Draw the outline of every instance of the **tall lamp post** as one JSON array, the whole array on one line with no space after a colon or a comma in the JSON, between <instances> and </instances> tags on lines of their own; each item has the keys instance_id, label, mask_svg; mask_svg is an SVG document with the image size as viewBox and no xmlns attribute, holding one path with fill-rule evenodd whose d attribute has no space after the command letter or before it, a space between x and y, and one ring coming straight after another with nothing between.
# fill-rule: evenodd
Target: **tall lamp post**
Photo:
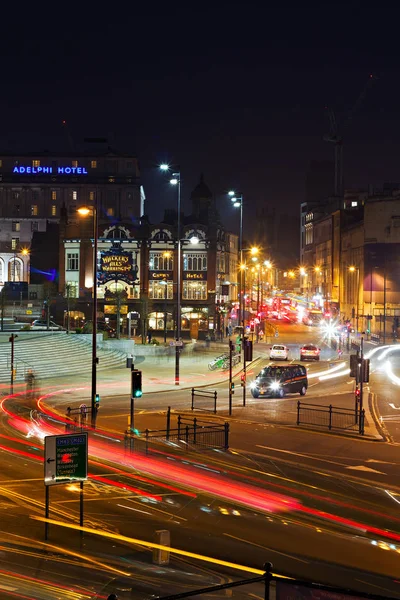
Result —
<instances>
[{"instance_id":1,"label":"tall lamp post","mask_svg":"<svg viewBox=\"0 0 400 600\"><path fill-rule=\"evenodd\" d=\"M180 170L172 171L172 177L169 183L177 186L177 284L176 307L176 342L180 342L181 338L181 258L181 175ZM180 346L176 344L175 347L175 385L180 385ZM170 171L170 166L167 164L161 164L160 169L165 172Z\"/></svg>"},{"instance_id":2,"label":"tall lamp post","mask_svg":"<svg viewBox=\"0 0 400 600\"><path fill-rule=\"evenodd\" d=\"M359 267L351 266L349 266L349 272L352 273L356 272L357 273L356 286L356 293L357 297L356 302L356 331L358 334L359 328L359 291L360 275L360 271Z\"/></svg>"},{"instance_id":3,"label":"tall lamp post","mask_svg":"<svg viewBox=\"0 0 400 600\"><path fill-rule=\"evenodd\" d=\"M239 241L239 260L241 266L243 263L243 195L236 195L234 191L232 190L228 192L228 193L235 208L240 208L240 218ZM243 325L243 334L244 332L244 321L245 305L242 297L244 294L243 289L242 270L241 268L240 273L238 291L239 300L238 321L238 325ZM243 314L242 311L242 305L243 307Z\"/></svg>"},{"instance_id":4,"label":"tall lamp post","mask_svg":"<svg viewBox=\"0 0 400 600\"><path fill-rule=\"evenodd\" d=\"M91 425L94 429L96 425L97 410L96 406L97 380L97 318L97 265L98 243L98 194L96 191L94 205L91 207L83 207L78 209L78 213L82 216L88 216L92 211L93 217L93 236L94 240L93 245L93 292L92 315L92 366L91 389Z\"/></svg>"}]
</instances>

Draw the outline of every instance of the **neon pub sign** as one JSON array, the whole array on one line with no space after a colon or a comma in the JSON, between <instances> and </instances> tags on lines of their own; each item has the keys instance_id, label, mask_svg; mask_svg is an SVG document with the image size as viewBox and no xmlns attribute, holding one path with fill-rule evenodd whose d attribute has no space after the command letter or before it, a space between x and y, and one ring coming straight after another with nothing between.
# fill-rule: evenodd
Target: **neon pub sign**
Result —
<instances>
[{"instance_id":1,"label":"neon pub sign","mask_svg":"<svg viewBox=\"0 0 400 600\"><path fill-rule=\"evenodd\" d=\"M53 167L45 166L39 166L35 167L31 166L15 166L13 169L13 173L22 174L53 174ZM57 169L54 169L54 173L62 175L67 175L71 174L78 175L89 175L85 167L57 167Z\"/></svg>"}]
</instances>

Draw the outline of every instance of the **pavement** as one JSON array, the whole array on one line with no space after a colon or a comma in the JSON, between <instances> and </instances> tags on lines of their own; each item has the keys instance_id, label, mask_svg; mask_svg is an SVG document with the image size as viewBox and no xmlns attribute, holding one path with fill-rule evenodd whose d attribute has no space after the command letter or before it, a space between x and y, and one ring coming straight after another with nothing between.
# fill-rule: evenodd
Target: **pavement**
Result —
<instances>
[{"instance_id":1,"label":"pavement","mask_svg":"<svg viewBox=\"0 0 400 600\"><path fill-rule=\"evenodd\" d=\"M175 356L139 357L135 362L135 367L142 370L143 398L135 400L135 427L143 431L147 428L154 430L165 428L165 411L170 405L176 413L192 415L190 389L202 387L218 390L218 418L240 423L259 424L272 423L278 426L296 426L298 396L289 396L282 399L252 399L249 384L264 363L268 361L270 344L262 342L255 345L254 362L246 364L248 373L246 406L243 406L243 391L238 377L244 367L241 363L233 368L235 391L232 401L232 414L229 415L228 371L219 370L211 371L207 367L211 359L226 350L226 344L218 344L215 348L185 351L180 358L180 386L175 386ZM354 409L353 382L346 377L320 382L317 375L321 372L326 373L348 357L346 351L339 360L338 353L325 344L322 349L321 362L307 365L314 378L310 379L308 394L302 401L320 407L332 404L338 409ZM119 431L125 430L129 411L130 385L129 369L111 369L98 374L97 389L101 397L101 408L98 415L98 426ZM78 406L83 400L87 405L90 388L87 381L76 375L68 378L68 388L64 380L58 384L55 380L56 388L64 387L48 401L64 415L67 406ZM381 441L385 439L368 401L368 388L365 389L365 440ZM215 418L212 414L213 406L211 401L202 399L196 402L199 409L198 418ZM360 437L356 431L331 431L317 428L328 435L342 435ZM299 344L289 344L295 363ZM308 429L317 427L303 426Z\"/></svg>"}]
</instances>

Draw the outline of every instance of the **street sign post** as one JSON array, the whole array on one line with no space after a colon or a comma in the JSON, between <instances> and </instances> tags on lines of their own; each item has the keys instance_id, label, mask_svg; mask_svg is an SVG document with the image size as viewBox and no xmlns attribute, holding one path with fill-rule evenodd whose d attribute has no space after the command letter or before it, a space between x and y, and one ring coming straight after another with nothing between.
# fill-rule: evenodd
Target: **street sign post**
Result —
<instances>
[{"instance_id":1,"label":"street sign post","mask_svg":"<svg viewBox=\"0 0 400 600\"><path fill-rule=\"evenodd\" d=\"M79 434L69 434L49 436L45 437L44 481L46 492L45 519L49 519L49 492L50 486L65 483L80 482L80 526L83 527L83 483L88 477L88 433L84 432ZM46 520L45 525L45 540L48 540L48 523Z\"/></svg>"},{"instance_id":2,"label":"street sign post","mask_svg":"<svg viewBox=\"0 0 400 600\"><path fill-rule=\"evenodd\" d=\"M45 436L45 467L44 482L46 486L87 480L88 476L88 433L84 432L79 434L69 434L49 436Z\"/></svg>"},{"instance_id":3,"label":"street sign post","mask_svg":"<svg viewBox=\"0 0 400 600\"><path fill-rule=\"evenodd\" d=\"M175 346L182 347L183 345L183 341L181 340L177 340L175 341L170 341L169 344L171 346Z\"/></svg>"}]
</instances>

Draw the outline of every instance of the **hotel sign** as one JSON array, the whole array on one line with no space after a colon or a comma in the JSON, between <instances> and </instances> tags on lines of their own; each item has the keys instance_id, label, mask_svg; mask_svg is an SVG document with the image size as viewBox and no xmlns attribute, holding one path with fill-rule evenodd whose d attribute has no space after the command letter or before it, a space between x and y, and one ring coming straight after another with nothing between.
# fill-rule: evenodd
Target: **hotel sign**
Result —
<instances>
[{"instance_id":1,"label":"hotel sign","mask_svg":"<svg viewBox=\"0 0 400 600\"><path fill-rule=\"evenodd\" d=\"M47 174L71 175L89 175L85 167L59 167L55 168L48 166L39 166L35 167L31 166L15 166L13 169L13 173L22 174L38 175Z\"/></svg>"},{"instance_id":2,"label":"hotel sign","mask_svg":"<svg viewBox=\"0 0 400 600\"><path fill-rule=\"evenodd\" d=\"M168 280L173 280L173 272L171 271L163 272L165 271L150 271L150 279L153 280L161 280L159 281Z\"/></svg>"},{"instance_id":3,"label":"hotel sign","mask_svg":"<svg viewBox=\"0 0 400 600\"><path fill-rule=\"evenodd\" d=\"M184 272L184 274L183 278L186 280L207 280L207 271L199 271L197 272Z\"/></svg>"},{"instance_id":4,"label":"hotel sign","mask_svg":"<svg viewBox=\"0 0 400 600\"><path fill-rule=\"evenodd\" d=\"M133 255L129 252L121 250L116 251L101 252L100 263L100 269L98 273L98 283L104 283L110 280L114 280L119 279L131 284L136 282L138 269L136 264L133 264Z\"/></svg>"}]
</instances>

